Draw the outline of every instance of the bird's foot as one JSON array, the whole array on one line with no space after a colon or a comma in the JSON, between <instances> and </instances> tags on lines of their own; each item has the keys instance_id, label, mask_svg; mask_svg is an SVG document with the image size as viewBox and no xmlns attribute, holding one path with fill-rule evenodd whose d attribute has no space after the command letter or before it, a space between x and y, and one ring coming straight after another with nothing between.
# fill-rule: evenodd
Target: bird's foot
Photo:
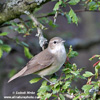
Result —
<instances>
[{"instance_id":1,"label":"bird's foot","mask_svg":"<svg viewBox=\"0 0 100 100\"><path fill-rule=\"evenodd\" d=\"M42 78L46 80L46 81L50 83L50 85L54 85L55 83L50 81L46 78L42 76Z\"/></svg>"},{"instance_id":2,"label":"bird's foot","mask_svg":"<svg viewBox=\"0 0 100 100\"><path fill-rule=\"evenodd\" d=\"M50 85L55 85L57 83L51 82L50 81Z\"/></svg>"}]
</instances>

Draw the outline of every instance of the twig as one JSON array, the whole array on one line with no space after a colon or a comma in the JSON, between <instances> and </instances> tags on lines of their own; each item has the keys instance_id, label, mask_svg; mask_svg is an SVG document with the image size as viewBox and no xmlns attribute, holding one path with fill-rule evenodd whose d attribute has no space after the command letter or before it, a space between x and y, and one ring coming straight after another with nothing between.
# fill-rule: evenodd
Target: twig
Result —
<instances>
[{"instance_id":1,"label":"twig","mask_svg":"<svg viewBox=\"0 0 100 100\"><path fill-rule=\"evenodd\" d=\"M37 29L37 33L36 36L39 37L39 43L42 48L43 51L45 48L45 44L47 43L47 39L45 38L44 38L42 30L46 28L39 22L38 21L32 14L29 14L30 19L31 18L35 25Z\"/></svg>"},{"instance_id":2,"label":"twig","mask_svg":"<svg viewBox=\"0 0 100 100\"><path fill-rule=\"evenodd\" d=\"M99 92L99 88L98 89L96 89L93 87L92 89L89 90L89 95L83 96L83 95L80 95L80 97L78 97L82 99L82 98L85 98L86 99L90 97L93 96L94 93L96 93L98 95ZM76 96L72 94L68 94L68 93L63 94L66 97L70 99L73 99ZM85 94L83 93L83 94ZM81 93L82 94L82 93Z\"/></svg>"},{"instance_id":3,"label":"twig","mask_svg":"<svg viewBox=\"0 0 100 100\"><path fill-rule=\"evenodd\" d=\"M100 12L99 10L91 10L85 9L82 9L78 10L74 10L75 13L88 12ZM54 16L55 16L55 13L53 12L51 13L49 13L41 16L37 16L37 18L49 17ZM62 15L59 11L58 14L58 15ZM66 13L67 12L63 13L66 14Z\"/></svg>"},{"instance_id":4,"label":"twig","mask_svg":"<svg viewBox=\"0 0 100 100\"><path fill-rule=\"evenodd\" d=\"M69 94L64 94L64 96L70 99L73 99L75 97L72 93L71 95Z\"/></svg>"},{"instance_id":5,"label":"twig","mask_svg":"<svg viewBox=\"0 0 100 100\"><path fill-rule=\"evenodd\" d=\"M56 9L56 12L54 16L54 25L56 22L59 11L59 8L60 6ZM60 2L61 0L58 1Z\"/></svg>"},{"instance_id":6,"label":"twig","mask_svg":"<svg viewBox=\"0 0 100 100\"><path fill-rule=\"evenodd\" d=\"M54 25L56 22L58 14L58 10L57 10L54 17Z\"/></svg>"},{"instance_id":7,"label":"twig","mask_svg":"<svg viewBox=\"0 0 100 100\"><path fill-rule=\"evenodd\" d=\"M72 94L70 94L72 95L68 94L64 94L65 97L71 99L72 99L76 96ZM85 98L85 99L90 97L90 95L86 95L88 96L80 96L81 100L83 98Z\"/></svg>"},{"instance_id":8,"label":"twig","mask_svg":"<svg viewBox=\"0 0 100 100\"><path fill-rule=\"evenodd\" d=\"M75 13L88 12L100 12L99 10L89 10L85 9L82 9L78 10L74 10ZM49 17L54 16L55 16L55 13L49 13L41 16L37 16L37 18ZM0 28L5 27L12 26L9 24L4 24L0 26ZM58 15L62 15L62 14L58 12ZM29 20L24 21L27 22L31 20ZM20 22L16 23L19 24L20 24ZM63 13L66 14L66 13L67 12Z\"/></svg>"},{"instance_id":9,"label":"twig","mask_svg":"<svg viewBox=\"0 0 100 100\"><path fill-rule=\"evenodd\" d=\"M28 25L26 25L22 18L19 18L20 22L24 25L28 32L29 28Z\"/></svg>"}]
</instances>

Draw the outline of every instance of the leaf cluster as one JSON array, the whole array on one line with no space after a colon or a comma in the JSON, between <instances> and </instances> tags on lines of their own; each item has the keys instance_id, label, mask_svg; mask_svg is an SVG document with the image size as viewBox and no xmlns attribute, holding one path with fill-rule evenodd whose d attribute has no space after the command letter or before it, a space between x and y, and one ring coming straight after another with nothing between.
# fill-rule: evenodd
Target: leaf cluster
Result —
<instances>
[{"instance_id":1,"label":"leaf cluster","mask_svg":"<svg viewBox=\"0 0 100 100\"><path fill-rule=\"evenodd\" d=\"M9 53L11 51L11 47L9 45L5 44L4 43L0 38L0 59L3 55L3 52L5 52ZM2 32L4 33L0 33L0 36L5 36L9 33L6 32Z\"/></svg>"},{"instance_id":2,"label":"leaf cluster","mask_svg":"<svg viewBox=\"0 0 100 100\"><path fill-rule=\"evenodd\" d=\"M62 100L66 100L66 98L70 98L66 96L67 94L71 96L69 97L74 96L70 99L77 100L83 100L87 99L91 100L93 97L93 100L97 99L96 98L97 93L99 90L100 85L100 81L99 80L93 81L95 80L92 80L94 76L97 80L98 79L97 74L100 67L100 64L97 65L97 67L99 66L98 70L96 67L95 73L89 72L90 71L85 71L85 73L83 74L80 73L85 69L83 68L78 68L76 64L75 63L71 64L68 60L62 70L60 77L56 78L58 77L51 77L49 80L54 83L56 84L53 85L47 84L47 81L43 81L42 84L38 90L38 94L37 92L38 98L40 98L40 100L46 100L52 98L54 98L51 100L57 100L55 99ZM73 51L72 46L70 46L69 51L67 56L70 58L72 58L78 55L79 54L75 51ZM87 81L86 84L83 85L81 89L82 89L82 91L75 85L72 84L75 82L81 81L79 80L83 81ZM41 79L39 78L35 78L30 81L31 85L33 83L39 82L38 81Z\"/></svg>"}]
</instances>

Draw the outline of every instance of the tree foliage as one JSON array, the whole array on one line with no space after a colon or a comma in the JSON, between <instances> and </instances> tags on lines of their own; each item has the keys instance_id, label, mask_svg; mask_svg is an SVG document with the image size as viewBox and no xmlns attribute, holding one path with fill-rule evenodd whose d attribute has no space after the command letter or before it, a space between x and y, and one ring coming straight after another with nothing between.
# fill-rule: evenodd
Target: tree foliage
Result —
<instances>
[{"instance_id":1,"label":"tree foliage","mask_svg":"<svg viewBox=\"0 0 100 100\"><path fill-rule=\"evenodd\" d=\"M38 97L42 100L46 100L52 97L53 97L54 100L56 99L61 100L66 100L66 98L69 98L75 100L79 99L80 100L96 100L98 93L99 90L100 92L100 81L98 76L99 76L100 61L99 61L92 66L94 66L94 70L95 72L93 73L89 71L85 71L84 74L81 74L81 72L85 69L83 68L78 68L76 64L74 62L73 64L67 61L62 70L61 75L60 77L55 76L55 77L48 79L51 81L56 83L53 85L49 85L48 86L47 81L43 81L41 86L38 90L38 94L37 92ZM41 31L48 29L43 26L43 25L48 24L50 27L55 28L59 26L56 23L57 18L59 15L63 16L67 18L67 22L70 24L72 23L78 25L79 17L78 19L77 12L94 11L99 12L100 10L100 1L98 0L49 0L53 2L57 1L56 2L54 6L53 11L47 14L42 15L37 15L37 19L38 19L39 23L39 27L36 20L36 22L33 22L32 18L30 18L30 12L27 12L26 10L25 14L27 14L28 18L28 20L27 21L23 21L23 19L19 18L19 24L18 22L10 21L5 23L4 25L8 25L10 29L11 29L18 32L19 34L23 34L23 37L28 37L26 36L31 35L31 32L36 29ZM29 50L29 45L24 42L19 40L18 37L14 37L16 38L10 38L14 42L22 47L26 57L30 58L33 57ZM7 44L5 44L2 38L0 40L0 58L4 57L3 56L3 52L7 52L8 53L11 51L12 47ZM67 54L67 57L70 58L76 57L78 54L75 50L74 52L71 45ZM73 87L73 82L80 81L78 80L86 81L86 85L85 83L81 88L81 91L76 85L74 86ZM9 39L9 34L11 33L5 32L1 33L0 32L0 37L8 37ZM35 78L30 81L31 84L39 81L41 79L39 78ZM80 5L84 8L82 9L74 10L73 6L79 6ZM42 8L36 8L33 13L33 15L36 15L36 13ZM96 55L89 59L92 60L96 57L100 59L100 55ZM52 16L55 18L52 20L47 17ZM62 9L67 7L68 9L69 10L65 11ZM11 74L16 72L12 70ZM12 76L12 74L9 75ZM95 78L95 80L92 79ZM37 32L39 32L38 30Z\"/></svg>"},{"instance_id":2,"label":"tree foliage","mask_svg":"<svg viewBox=\"0 0 100 100\"><path fill-rule=\"evenodd\" d=\"M38 98L40 98L42 100L46 100L52 97L53 97L53 100L57 100L55 99L62 100L66 100L66 98L69 98L75 100L86 100L84 99L90 100L94 100L98 99L96 97L98 94L100 86L100 81L98 75L98 71L100 67L100 62L96 63L94 70L95 70L95 73L89 72L90 71L85 71L85 73L81 74L82 71L84 71L84 68L78 68L76 64L74 63L72 64L68 61L67 61L63 68L60 76L59 77L55 76L55 77L49 79L50 81L56 83L53 85L47 84L47 81L43 81L41 86L38 90L38 94L37 92ZM76 51L73 51L72 46L70 46L69 51L67 55L68 58L72 58L76 56ZM86 81L86 84L83 85L81 89L83 90L78 89L77 84L73 85L73 83L78 82L81 80L82 81ZM38 81L37 80L37 78L33 79L36 80L37 81L33 81L33 83ZM94 77L96 80L95 82L93 79ZM31 83L32 83L33 78L30 82ZM94 57L90 58L91 59Z\"/></svg>"}]
</instances>

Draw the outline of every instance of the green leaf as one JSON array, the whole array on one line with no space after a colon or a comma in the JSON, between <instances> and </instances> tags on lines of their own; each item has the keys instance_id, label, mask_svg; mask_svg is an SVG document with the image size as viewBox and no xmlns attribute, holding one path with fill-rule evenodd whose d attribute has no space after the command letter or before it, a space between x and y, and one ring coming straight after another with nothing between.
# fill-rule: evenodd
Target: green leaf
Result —
<instances>
[{"instance_id":1,"label":"green leaf","mask_svg":"<svg viewBox=\"0 0 100 100\"><path fill-rule=\"evenodd\" d=\"M52 97L57 98L58 98L58 96L54 94L52 94ZM54 100L56 100L55 98Z\"/></svg>"},{"instance_id":2,"label":"green leaf","mask_svg":"<svg viewBox=\"0 0 100 100\"><path fill-rule=\"evenodd\" d=\"M97 93L94 92L93 96L93 100L96 100ZM98 98L98 100L99 100L99 99Z\"/></svg>"},{"instance_id":3,"label":"green leaf","mask_svg":"<svg viewBox=\"0 0 100 100\"><path fill-rule=\"evenodd\" d=\"M17 70L13 69L9 72L8 76L9 76L10 79L16 72L16 71Z\"/></svg>"},{"instance_id":4,"label":"green leaf","mask_svg":"<svg viewBox=\"0 0 100 100\"><path fill-rule=\"evenodd\" d=\"M42 99L40 100L46 100L50 98L52 94L50 93L45 93L41 95L38 96Z\"/></svg>"},{"instance_id":5,"label":"green leaf","mask_svg":"<svg viewBox=\"0 0 100 100\"><path fill-rule=\"evenodd\" d=\"M76 96L72 99L74 100L78 100L80 96L80 95Z\"/></svg>"},{"instance_id":6,"label":"green leaf","mask_svg":"<svg viewBox=\"0 0 100 100\"><path fill-rule=\"evenodd\" d=\"M95 89L98 88L99 88L100 83L99 80L97 81L92 81L91 83L93 84Z\"/></svg>"},{"instance_id":7,"label":"green leaf","mask_svg":"<svg viewBox=\"0 0 100 100\"><path fill-rule=\"evenodd\" d=\"M57 79L55 78L51 78L50 81L56 83L57 81Z\"/></svg>"},{"instance_id":8,"label":"green leaf","mask_svg":"<svg viewBox=\"0 0 100 100\"><path fill-rule=\"evenodd\" d=\"M68 79L74 77L71 75L66 75L65 79Z\"/></svg>"},{"instance_id":9,"label":"green leaf","mask_svg":"<svg viewBox=\"0 0 100 100\"><path fill-rule=\"evenodd\" d=\"M15 22L11 22L8 24L11 24L12 26L16 26L19 25Z\"/></svg>"},{"instance_id":10,"label":"green leaf","mask_svg":"<svg viewBox=\"0 0 100 100\"><path fill-rule=\"evenodd\" d=\"M9 33L6 32L2 32L4 33L0 33L0 36L5 36Z\"/></svg>"},{"instance_id":11,"label":"green leaf","mask_svg":"<svg viewBox=\"0 0 100 100\"><path fill-rule=\"evenodd\" d=\"M2 45L1 48L2 46L2 50L8 53L11 51L11 47L8 45Z\"/></svg>"},{"instance_id":12,"label":"green leaf","mask_svg":"<svg viewBox=\"0 0 100 100\"><path fill-rule=\"evenodd\" d=\"M71 20L72 21L70 16L68 15L70 14L66 14L67 19L69 24L71 24Z\"/></svg>"},{"instance_id":13,"label":"green leaf","mask_svg":"<svg viewBox=\"0 0 100 100\"><path fill-rule=\"evenodd\" d=\"M29 52L29 48L28 48L24 46L24 52L26 57L29 58L29 59L33 57L33 55Z\"/></svg>"},{"instance_id":14,"label":"green leaf","mask_svg":"<svg viewBox=\"0 0 100 100\"><path fill-rule=\"evenodd\" d=\"M52 93L54 94L59 92L60 90L60 85L56 86L58 87L54 87L52 90L54 91Z\"/></svg>"},{"instance_id":15,"label":"green leaf","mask_svg":"<svg viewBox=\"0 0 100 100\"><path fill-rule=\"evenodd\" d=\"M44 94L47 90L48 89L47 85L47 81L43 81L41 87L38 89L39 95Z\"/></svg>"},{"instance_id":16,"label":"green leaf","mask_svg":"<svg viewBox=\"0 0 100 100\"><path fill-rule=\"evenodd\" d=\"M59 94L61 100L65 100L65 97L61 94Z\"/></svg>"},{"instance_id":17,"label":"green leaf","mask_svg":"<svg viewBox=\"0 0 100 100\"><path fill-rule=\"evenodd\" d=\"M92 85L84 85L82 88L83 91L84 89L84 93L89 93L89 90L94 86Z\"/></svg>"},{"instance_id":18,"label":"green leaf","mask_svg":"<svg viewBox=\"0 0 100 100\"><path fill-rule=\"evenodd\" d=\"M67 89L70 85L71 82L67 81L66 81L62 88L65 89Z\"/></svg>"},{"instance_id":19,"label":"green leaf","mask_svg":"<svg viewBox=\"0 0 100 100\"><path fill-rule=\"evenodd\" d=\"M72 45L70 45L69 51L67 55L69 58L70 58L74 57L78 55L78 52L74 51L73 50Z\"/></svg>"},{"instance_id":20,"label":"green leaf","mask_svg":"<svg viewBox=\"0 0 100 100\"><path fill-rule=\"evenodd\" d=\"M93 2L89 2L88 7L89 5L89 10L98 10L96 9L100 6L95 3L97 2L91 1Z\"/></svg>"},{"instance_id":21,"label":"green leaf","mask_svg":"<svg viewBox=\"0 0 100 100\"><path fill-rule=\"evenodd\" d=\"M100 61L95 67L95 73L97 79L99 74L99 72L98 74L100 67Z\"/></svg>"},{"instance_id":22,"label":"green leaf","mask_svg":"<svg viewBox=\"0 0 100 100\"><path fill-rule=\"evenodd\" d=\"M52 27L55 28L58 26L52 22L54 21L50 20L48 24Z\"/></svg>"},{"instance_id":23,"label":"green leaf","mask_svg":"<svg viewBox=\"0 0 100 100\"><path fill-rule=\"evenodd\" d=\"M26 43L22 41L21 44L24 46L28 47L30 46Z\"/></svg>"},{"instance_id":24,"label":"green leaf","mask_svg":"<svg viewBox=\"0 0 100 100\"><path fill-rule=\"evenodd\" d=\"M69 0L64 0L64 2L65 2Z\"/></svg>"},{"instance_id":25,"label":"green leaf","mask_svg":"<svg viewBox=\"0 0 100 100\"><path fill-rule=\"evenodd\" d=\"M81 1L79 0L70 0L68 3L71 5L75 5Z\"/></svg>"},{"instance_id":26,"label":"green leaf","mask_svg":"<svg viewBox=\"0 0 100 100\"><path fill-rule=\"evenodd\" d=\"M2 57L3 53L2 49L0 47L0 59Z\"/></svg>"},{"instance_id":27,"label":"green leaf","mask_svg":"<svg viewBox=\"0 0 100 100\"><path fill-rule=\"evenodd\" d=\"M4 41L0 40L0 44L3 44L3 42Z\"/></svg>"},{"instance_id":28,"label":"green leaf","mask_svg":"<svg viewBox=\"0 0 100 100\"><path fill-rule=\"evenodd\" d=\"M26 31L26 28L23 28L23 29L19 27L14 29L16 31L18 31L18 33L26 33L27 29Z\"/></svg>"},{"instance_id":29,"label":"green leaf","mask_svg":"<svg viewBox=\"0 0 100 100\"><path fill-rule=\"evenodd\" d=\"M100 1L98 1L97 2L100 6Z\"/></svg>"},{"instance_id":30,"label":"green leaf","mask_svg":"<svg viewBox=\"0 0 100 100\"><path fill-rule=\"evenodd\" d=\"M69 15L71 18L73 23L78 24L78 19L75 12L71 9L70 8Z\"/></svg>"},{"instance_id":31,"label":"green leaf","mask_svg":"<svg viewBox=\"0 0 100 100\"><path fill-rule=\"evenodd\" d=\"M76 76L80 73L79 72L78 70L76 71L71 71L72 74Z\"/></svg>"},{"instance_id":32,"label":"green leaf","mask_svg":"<svg viewBox=\"0 0 100 100\"><path fill-rule=\"evenodd\" d=\"M69 58L72 58L78 56L78 52L74 51L71 51L68 55Z\"/></svg>"},{"instance_id":33,"label":"green leaf","mask_svg":"<svg viewBox=\"0 0 100 100\"><path fill-rule=\"evenodd\" d=\"M64 84L62 83L64 82L61 81L57 82L55 85L54 83L54 88L59 87L59 85Z\"/></svg>"},{"instance_id":34,"label":"green leaf","mask_svg":"<svg viewBox=\"0 0 100 100\"><path fill-rule=\"evenodd\" d=\"M93 55L89 60L91 61L95 58L97 57L98 59L100 56L100 55Z\"/></svg>"},{"instance_id":35,"label":"green leaf","mask_svg":"<svg viewBox=\"0 0 100 100\"><path fill-rule=\"evenodd\" d=\"M55 11L59 9L59 7L62 3L62 1L60 1L56 3L53 9Z\"/></svg>"},{"instance_id":36,"label":"green leaf","mask_svg":"<svg viewBox=\"0 0 100 100\"><path fill-rule=\"evenodd\" d=\"M87 79L83 76L79 75L77 76L82 79Z\"/></svg>"},{"instance_id":37,"label":"green leaf","mask_svg":"<svg viewBox=\"0 0 100 100\"><path fill-rule=\"evenodd\" d=\"M90 77L94 75L92 72L87 71L82 75L85 77Z\"/></svg>"},{"instance_id":38,"label":"green leaf","mask_svg":"<svg viewBox=\"0 0 100 100\"><path fill-rule=\"evenodd\" d=\"M71 69L67 68L65 68L61 71L64 71L66 74L71 73ZM68 65L68 64L67 63L67 65Z\"/></svg>"},{"instance_id":39,"label":"green leaf","mask_svg":"<svg viewBox=\"0 0 100 100\"><path fill-rule=\"evenodd\" d=\"M44 96L44 100L49 99L50 98L52 94L50 93L46 93Z\"/></svg>"},{"instance_id":40,"label":"green leaf","mask_svg":"<svg viewBox=\"0 0 100 100\"><path fill-rule=\"evenodd\" d=\"M32 84L37 82L42 78L39 77L35 78L29 81L31 85Z\"/></svg>"},{"instance_id":41,"label":"green leaf","mask_svg":"<svg viewBox=\"0 0 100 100\"><path fill-rule=\"evenodd\" d=\"M42 86L46 86L47 85L47 81L46 80L42 82Z\"/></svg>"}]
</instances>

